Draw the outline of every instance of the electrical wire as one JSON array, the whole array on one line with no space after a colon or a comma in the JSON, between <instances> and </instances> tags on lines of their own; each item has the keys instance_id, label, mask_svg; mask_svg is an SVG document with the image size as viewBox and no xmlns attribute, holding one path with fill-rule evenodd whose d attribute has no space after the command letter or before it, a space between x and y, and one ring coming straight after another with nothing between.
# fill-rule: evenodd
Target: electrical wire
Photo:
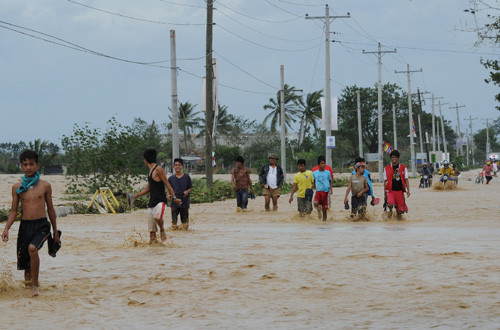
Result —
<instances>
[{"instance_id":1,"label":"electrical wire","mask_svg":"<svg viewBox=\"0 0 500 330\"><path fill-rule=\"evenodd\" d=\"M316 42L320 40L320 38L313 39L297 40L287 39L274 36L264 33L255 29L250 26L243 23L233 18L222 11L218 9L217 13L219 13L231 20L257 33L267 37L270 38L283 41L292 42L309 42L316 41Z\"/></svg>"},{"instance_id":2,"label":"electrical wire","mask_svg":"<svg viewBox=\"0 0 500 330\"><path fill-rule=\"evenodd\" d=\"M215 51L212 51L219 56L227 62L239 70L256 80L276 90L280 90L279 89L272 85L259 78L245 70L240 67L219 53Z\"/></svg>"},{"instance_id":3,"label":"electrical wire","mask_svg":"<svg viewBox=\"0 0 500 330\"><path fill-rule=\"evenodd\" d=\"M233 35L240 39L241 39L257 46L267 49L276 51L287 52L301 52L310 50L317 47L319 45L317 44L313 46L302 49L283 49L272 47L266 46L258 43L246 38L239 35L225 28L219 24L216 24L215 27L217 27L227 32L228 33Z\"/></svg>"},{"instance_id":4,"label":"electrical wire","mask_svg":"<svg viewBox=\"0 0 500 330\"><path fill-rule=\"evenodd\" d=\"M265 2L274 7L286 13L295 17L302 18L304 18L304 15L299 15L286 10L274 4L268 0L264 0Z\"/></svg>"},{"instance_id":5,"label":"electrical wire","mask_svg":"<svg viewBox=\"0 0 500 330\"><path fill-rule=\"evenodd\" d=\"M157 63L161 63L162 61L149 62L145 62L130 60L114 56L109 55L99 52L90 49L65 40L36 30L24 27L3 21L0 20L0 27L20 34L44 41L50 43L82 52L111 59L113 60L125 62L133 64L166 68L172 68L169 67L157 65ZM29 33L18 30L19 29L24 30L44 36L44 37L37 36ZM55 40L51 40L43 37L54 39Z\"/></svg>"},{"instance_id":6,"label":"electrical wire","mask_svg":"<svg viewBox=\"0 0 500 330\"><path fill-rule=\"evenodd\" d=\"M184 26L195 25L199 26L201 25L205 25L205 23L174 23L161 21L157 21L148 19L138 18L113 12L88 5L71 0L67 0L68 2L94 10L108 14L120 17L134 20L138 21L151 23L158 24L173 25Z\"/></svg>"},{"instance_id":7,"label":"electrical wire","mask_svg":"<svg viewBox=\"0 0 500 330\"><path fill-rule=\"evenodd\" d=\"M190 7L195 8L200 8L204 9L207 7L202 6L192 5L181 3L176 2L172 1L164 0L158 0L161 2L168 3L180 6Z\"/></svg>"},{"instance_id":8,"label":"electrical wire","mask_svg":"<svg viewBox=\"0 0 500 330\"><path fill-rule=\"evenodd\" d=\"M323 4L310 4L296 3L288 1L282 0L277 0L277 1L288 4L297 6L312 7L319 7L319 6L323 7L325 5Z\"/></svg>"},{"instance_id":9,"label":"electrical wire","mask_svg":"<svg viewBox=\"0 0 500 330\"><path fill-rule=\"evenodd\" d=\"M218 1L217 0L217 4L235 13L240 15L257 21L269 23L285 23L295 21L299 19L298 17L286 20L278 21L273 21L264 19L256 18L246 14L242 13L231 8L223 4L222 2Z\"/></svg>"}]
</instances>

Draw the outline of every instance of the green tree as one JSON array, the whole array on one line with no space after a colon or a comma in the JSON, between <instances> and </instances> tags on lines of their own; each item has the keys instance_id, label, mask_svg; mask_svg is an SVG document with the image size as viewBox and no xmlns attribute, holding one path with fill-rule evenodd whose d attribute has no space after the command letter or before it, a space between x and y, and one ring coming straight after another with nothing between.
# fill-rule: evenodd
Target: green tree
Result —
<instances>
[{"instance_id":1,"label":"green tree","mask_svg":"<svg viewBox=\"0 0 500 330\"><path fill-rule=\"evenodd\" d=\"M476 148L475 147L475 151L474 158L480 161L484 161L486 158L486 146L487 138L486 129L481 129L473 136ZM496 152L500 151L500 144L498 141L494 131L491 127L489 129L490 150Z\"/></svg>"},{"instance_id":2,"label":"green tree","mask_svg":"<svg viewBox=\"0 0 500 330\"><path fill-rule=\"evenodd\" d=\"M301 108L299 113L300 119L299 144L302 143L306 135L309 131L311 126L314 130L315 135L318 130L318 122L320 122L322 117L321 102L321 97L323 97L323 93L321 89L321 91L316 91L312 93L307 93L306 100L300 99L300 106Z\"/></svg>"},{"instance_id":3,"label":"green tree","mask_svg":"<svg viewBox=\"0 0 500 330\"><path fill-rule=\"evenodd\" d=\"M285 84L284 87L285 126L285 130L289 129L294 122L296 122L299 111L300 103L300 96L294 93L295 87ZM265 117L263 123L265 127L270 120L270 129L272 133L276 132L278 127L281 123L281 103L280 90L277 93L276 99L270 98L268 104L264 105L264 110L268 110L272 111Z\"/></svg>"},{"instance_id":4,"label":"green tree","mask_svg":"<svg viewBox=\"0 0 500 330\"><path fill-rule=\"evenodd\" d=\"M39 158L39 162L41 165L41 169L43 169L47 166L56 165L61 165L55 163L60 162L60 150L59 146L55 144L45 140L36 139L32 142L28 142L28 148L34 151L38 154Z\"/></svg>"},{"instance_id":5,"label":"green tree","mask_svg":"<svg viewBox=\"0 0 500 330\"><path fill-rule=\"evenodd\" d=\"M184 136L184 143L185 151L189 150L188 143L192 144L191 138L191 134L192 134L197 130L203 128L204 126L200 124L202 119L197 116L201 113L199 112L194 112L195 106L189 102L179 103L179 129L183 132Z\"/></svg>"}]
</instances>

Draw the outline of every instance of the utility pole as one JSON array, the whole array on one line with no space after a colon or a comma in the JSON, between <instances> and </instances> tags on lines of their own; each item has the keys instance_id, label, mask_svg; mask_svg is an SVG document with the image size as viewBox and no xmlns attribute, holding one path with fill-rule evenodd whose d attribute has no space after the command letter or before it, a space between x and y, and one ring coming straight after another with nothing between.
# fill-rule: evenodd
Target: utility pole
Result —
<instances>
[{"instance_id":1,"label":"utility pole","mask_svg":"<svg viewBox=\"0 0 500 330\"><path fill-rule=\"evenodd\" d=\"M432 93L432 138L433 142L432 151L435 152L436 150L436 145L435 143L436 137L437 136L438 140L438 150L440 149L439 146L439 132L437 132L437 135L436 135L436 131L435 114L435 100L442 99L444 98L442 97L435 97L434 93ZM439 123L437 126L437 130L439 130Z\"/></svg>"},{"instance_id":2,"label":"utility pole","mask_svg":"<svg viewBox=\"0 0 500 330\"><path fill-rule=\"evenodd\" d=\"M412 175L414 177L416 176L415 159L415 153L414 142L413 137L414 139L414 134L412 126L413 118L412 111L411 88L411 79L410 74L414 72L420 72L424 71L422 69L416 70L410 70L410 66L411 65L407 64L407 70L405 71L396 71L395 69L395 73L405 73L407 74L408 82L408 96L409 118L409 124L410 138L411 154L411 158L410 162Z\"/></svg>"},{"instance_id":3,"label":"utility pole","mask_svg":"<svg viewBox=\"0 0 500 330\"><path fill-rule=\"evenodd\" d=\"M436 124L437 133L436 131L437 135L437 152L440 152L441 151L440 142L441 138L440 140L440 125L439 122L437 126Z\"/></svg>"},{"instance_id":4,"label":"utility pole","mask_svg":"<svg viewBox=\"0 0 500 330\"><path fill-rule=\"evenodd\" d=\"M450 107L450 109L456 108L457 120L457 132L459 140L459 147L457 150L457 151L461 156L463 152L462 149L462 140L460 128L460 122L459 113L458 109L461 108L465 107L464 105L460 106L459 107L457 102L455 107Z\"/></svg>"},{"instance_id":5,"label":"utility pole","mask_svg":"<svg viewBox=\"0 0 500 330\"><path fill-rule=\"evenodd\" d=\"M343 16L330 16L329 7L327 3L325 6L325 16L309 16L307 13L305 19L317 19L324 20L325 24L325 109L326 131L325 130L326 140L331 134L331 103L330 70L330 23L331 19L342 18L350 18L350 14ZM326 146L326 163L331 166L332 166L331 150Z\"/></svg>"},{"instance_id":6,"label":"utility pole","mask_svg":"<svg viewBox=\"0 0 500 330\"><path fill-rule=\"evenodd\" d=\"M205 130L205 166L206 182L208 190L212 193L213 189L213 179L212 132L214 119L213 98L213 69L212 54L213 32L213 0L206 0L207 6L207 15L206 38L206 108L205 121L206 125Z\"/></svg>"},{"instance_id":7,"label":"utility pole","mask_svg":"<svg viewBox=\"0 0 500 330\"><path fill-rule=\"evenodd\" d=\"M419 132L420 148L420 152L422 155L423 151L423 144L422 129L421 118L423 111L422 107L421 94L427 94L431 92L420 92L418 88L417 90L418 98L420 111L418 115ZM426 143L425 148L426 146L427 161L429 161L429 156L428 147ZM421 164L423 164L423 157L421 160Z\"/></svg>"},{"instance_id":8,"label":"utility pole","mask_svg":"<svg viewBox=\"0 0 500 330\"><path fill-rule=\"evenodd\" d=\"M491 152L490 147L489 130L488 119L486 119L486 130L487 128L486 133L487 133L486 150L486 154L489 154Z\"/></svg>"},{"instance_id":9,"label":"utility pole","mask_svg":"<svg viewBox=\"0 0 500 330\"><path fill-rule=\"evenodd\" d=\"M439 100L439 110L441 122L441 126L443 141L443 148L445 155L446 158L447 156L447 145L445 135L444 121L442 113L442 105L445 105L449 103L441 103Z\"/></svg>"},{"instance_id":10,"label":"utility pole","mask_svg":"<svg viewBox=\"0 0 500 330\"><path fill-rule=\"evenodd\" d=\"M475 145L473 136L472 123L473 120L477 120L480 118L472 118L471 114L469 117L469 128L470 140L469 138L470 147L469 147L471 155L471 160L473 164L475 163L474 158Z\"/></svg>"},{"instance_id":11,"label":"utility pole","mask_svg":"<svg viewBox=\"0 0 500 330\"><path fill-rule=\"evenodd\" d=\"M361 117L361 111L360 96L360 92L358 89L357 94L357 105L358 125L358 129L359 155L362 159L363 157L363 153L362 136Z\"/></svg>"},{"instance_id":12,"label":"utility pole","mask_svg":"<svg viewBox=\"0 0 500 330\"><path fill-rule=\"evenodd\" d=\"M393 125L394 143L394 147L397 151L398 150L397 135L396 117L396 108L395 104L392 105L393 119Z\"/></svg>"},{"instance_id":13,"label":"utility pole","mask_svg":"<svg viewBox=\"0 0 500 330\"><path fill-rule=\"evenodd\" d=\"M172 129L172 169L173 167L173 160L179 157L179 126L178 105L177 82L176 52L175 30L170 30L170 46L171 68L171 107Z\"/></svg>"},{"instance_id":14,"label":"utility pole","mask_svg":"<svg viewBox=\"0 0 500 330\"><path fill-rule=\"evenodd\" d=\"M378 54L378 164L379 178L379 182L382 182L383 174L383 132L382 119L383 121L382 114L382 82L381 73L382 59L382 55L388 53L396 53L396 49L389 51L382 51L380 42L378 45L378 50L369 52L363 50L362 53L365 54Z\"/></svg>"},{"instance_id":15,"label":"utility pole","mask_svg":"<svg viewBox=\"0 0 500 330\"><path fill-rule=\"evenodd\" d=\"M282 64L280 67L280 75L281 79L280 88L281 86L280 93L280 100L281 126L281 130L280 134L281 136L281 155L280 153L281 161L281 166L283 170L284 178L286 181L286 144L285 121L285 107L284 74L284 67Z\"/></svg>"}]
</instances>

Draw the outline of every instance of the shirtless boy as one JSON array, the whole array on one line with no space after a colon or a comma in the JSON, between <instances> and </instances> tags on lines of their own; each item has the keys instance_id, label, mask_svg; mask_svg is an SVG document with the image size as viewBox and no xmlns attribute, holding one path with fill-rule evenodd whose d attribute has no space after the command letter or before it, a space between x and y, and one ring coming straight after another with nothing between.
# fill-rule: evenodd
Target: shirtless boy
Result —
<instances>
[{"instance_id":1,"label":"shirtless boy","mask_svg":"<svg viewBox=\"0 0 500 330\"><path fill-rule=\"evenodd\" d=\"M170 196L175 196L174 190L170 184L162 167L156 164L157 152L155 149L146 149L144 152L144 161L148 169L148 184L146 188L133 196L134 200L135 199L150 192L150 197L148 205L148 211L149 215L148 220L148 225L150 233L150 243L156 242L156 233L159 226L160 230L161 241L164 242L167 238L164 227L164 223L163 219L154 219L154 210L157 204L161 202L168 204L165 188L166 187ZM181 203L180 198L173 197L173 201L179 204Z\"/></svg>"},{"instance_id":2,"label":"shirtless boy","mask_svg":"<svg viewBox=\"0 0 500 330\"><path fill-rule=\"evenodd\" d=\"M31 283L31 296L39 296L39 269L40 261L38 252L51 234L51 224L54 234L54 243L59 245L60 241L58 234L56 220L56 214L53 206L51 185L47 182L40 179L38 156L36 152L29 150L24 150L20 156L21 168L25 174L22 179L23 181L13 185L12 190L12 205L8 220L2 235L3 242L9 241L9 230L15 221L18 211L19 202L21 202L22 217L19 229L17 244L17 269L25 271L25 279L26 283ZM46 220L46 206L50 221Z\"/></svg>"}]
</instances>

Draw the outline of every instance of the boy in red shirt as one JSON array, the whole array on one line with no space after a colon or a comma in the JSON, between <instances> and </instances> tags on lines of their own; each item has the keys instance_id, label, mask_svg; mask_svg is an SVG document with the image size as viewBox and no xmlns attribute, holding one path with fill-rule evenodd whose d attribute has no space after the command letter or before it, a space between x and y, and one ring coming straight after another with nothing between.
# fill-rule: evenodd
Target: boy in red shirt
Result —
<instances>
[{"instance_id":1,"label":"boy in red shirt","mask_svg":"<svg viewBox=\"0 0 500 330\"><path fill-rule=\"evenodd\" d=\"M404 164L399 164L400 153L396 150L393 150L390 154L391 160L391 164L386 166L384 170L384 183L386 199L390 215L391 217L394 206L395 208L399 219L403 213L408 212L404 194L406 192L408 198L410 195L410 190L408 176L408 172Z\"/></svg>"}]
</instances>

